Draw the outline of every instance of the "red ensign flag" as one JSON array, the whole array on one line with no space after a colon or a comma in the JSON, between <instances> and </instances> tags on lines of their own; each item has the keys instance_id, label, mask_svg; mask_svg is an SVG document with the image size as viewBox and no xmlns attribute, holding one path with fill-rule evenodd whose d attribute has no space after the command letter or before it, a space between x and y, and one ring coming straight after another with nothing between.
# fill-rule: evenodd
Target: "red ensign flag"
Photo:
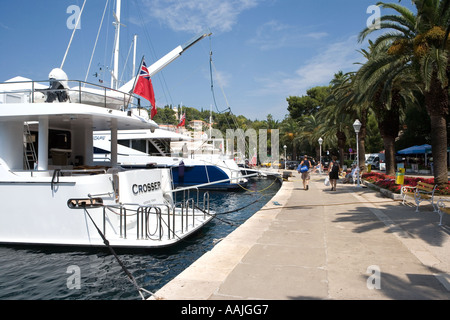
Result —
<instances>
[{"instance_id":1,"label":"red ensign flag","mask_svg":"<svg viewBox=\"0 0 450 320\"><path fill-rule=\"evenodd\" d=\"M146 99L150 102L152 107L151 112L151 120L157 113L154 91L149 73L146 65L144 59L141 65L139 76L136 83L133 93L134 93Z\"/></svg>"},{"instance_id":2,"label":"red ensign flag","mask_svg":"<svg viewBox=\"0 0 450 320\"><path fill-rule=\"evenodd\" d=\"M181 118L179 124L178 123L177 127L184 126L185 124L185 113L184 113Z\"/></svg>"}]
</instances>

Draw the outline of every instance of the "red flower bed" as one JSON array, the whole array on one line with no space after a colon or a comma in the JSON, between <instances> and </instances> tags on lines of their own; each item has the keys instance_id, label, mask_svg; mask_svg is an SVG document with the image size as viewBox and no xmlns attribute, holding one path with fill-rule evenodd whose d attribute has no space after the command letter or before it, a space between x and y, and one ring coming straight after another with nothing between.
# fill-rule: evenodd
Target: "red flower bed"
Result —
<instances>
[{"instance_id":1,"label":"red flower bed","mask_svg":"<svg viewBox=\"0 0 450 320\"><path fill-rule=\"evenodd\" d=\"M390 176L382 173L372 172L370 173L363 173L361 178L367 181L382 188L389 190L392 192L400 194L401 186L395 183L395 176ZM434 184L434 178L429 178L429 179L409 177L405 176L404 181L404 185L411 186L416 186L419 181L421 181L430 184ZM444 195L450 195L450 185L448 184L443 188L437 188L436 190L437 194Z\"/></svg>"}]
</instances>

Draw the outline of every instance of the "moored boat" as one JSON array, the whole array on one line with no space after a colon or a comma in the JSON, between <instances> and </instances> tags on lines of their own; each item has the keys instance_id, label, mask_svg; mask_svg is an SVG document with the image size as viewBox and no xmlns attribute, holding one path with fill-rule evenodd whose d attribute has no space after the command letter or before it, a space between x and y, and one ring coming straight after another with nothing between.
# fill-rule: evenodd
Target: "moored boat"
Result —
<instances>
[{"instance_id":1,"label":"moored boat","mask_svg":"<svg viewBox=\"0 0 450 320\"><path fill-rule=\"evenodd\" d=\"M49 89L42 89L42 82L30 81L11 81L0 84L0 198L3 204L0 213L0 243L87 246L102 246L104 234L112 246L123 247L159 247L173 244L194 232L213 218L208 212L208 200L178 196L183 201L177 201L172 188L171 176L168 169L157 168L150 170L125 170L117 164L117 131L125 129L139 129L154 130L159 126L151 120L146 120L120 108L109 108L107 102L103 105L66 101L60 103L58 98L52 103L47 102L50 93L57 94L65 89L55 89L52 82ZM111 163L107 166L95 166L92 135L94 130L109 130L111 134ZM81 88L83 84L76 82L74 88ZM42 94L46 98L43 103Z\"/></svg>"},{"instance_id":2,"label":"moored boat","mask_svg":"<svg viewBox=\"0 0 450 320\"><path fill-rule=\"evenodd\" d=\"M163 129L153 130L122 130L118 132L119 149L118 162L125 168L170 168L173 179L174 187L193 187L201 185L201 189L226 190L241 190L248 182L233 159L224 155L199 152L192 150L192 152L180 150L176 151L171 147L171 143L183 141L188 143L192 138ZM110 132L96 131L94 135L95 159L100 163L110 161L110 143L111 139Z\"/></svg>"}]
</instances>

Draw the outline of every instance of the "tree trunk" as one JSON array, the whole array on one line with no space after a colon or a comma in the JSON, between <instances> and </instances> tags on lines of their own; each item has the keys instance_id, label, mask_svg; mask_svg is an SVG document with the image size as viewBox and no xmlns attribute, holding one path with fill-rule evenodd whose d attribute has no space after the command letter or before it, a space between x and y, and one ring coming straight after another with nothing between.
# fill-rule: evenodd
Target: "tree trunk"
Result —
<instances>
[{"instance_id":1,"label":"tree trunk","mask_svg":"<svg viewBox=\"0 0 450 320\"><path fill-rule=\"evenodd\" d=\"M387 136L383 136L383 141L385 149L386 172L387 175L394 176L395 174L395 138L397 137Z\"/></svg>"},{"instance_id":2,"label":"tree trunk","mask_svg":"<svg viewBox=\"0 0 450 320\"><path fill-rule=\"evenodd\" d=\"M446 118L442 116L438 115L430 115L431 121L431 139L433 159L433 163L434 175L435 183L439 185L444 185L448 183L447 155L447 137Z\"/></svg>"},{"instance_id":3,"label":"tree trunk","mask_svg":"<svg viewBox=\"0 0 450 320\"><path fill-rule=\"evenodd\" d=\"M399 90L393 90L392 98L391 103L391 108L387 109L385 105L384 108L378 110L378 120L380 132L381 136L382 136L385 150L386 174L391 176L395 175L395 140L398 136L400 123L399 117L400 99Z\"/></svg>"},{"instance_id":4,"label":"tree trunk","mask_svg":"<svg viewBox=\"0 0 450 320\"><path fill-rule=\"evenodd\" d=\"M448 85L443 88L437 76L437 72L433 72L430 89L431 91L425 92L425 101L428 112L430 116L431 130L431 139L433 158L434 179L436 184L441 185L446 185L448 182L447 155L447 134L446 117L448 114Z\"/></svg>"},{"instance_id":5,"label":"tree trunk","mask_svg":"<svg viewBox=\"0 0 450 320\"><path fill-rule=\"evenodd\" d=\"M292 142L293 148L292 146L293 150L293 153L291 161L292 160L297 160L297 147L295 139Z\"/></svg>"},{"instance_id":6,"label":"tree trunk","mask_svg":"<svg viewBox=\"0 0 450 320\"><path fill-rule=\"evenodd\" d=\"M341 166L344 164L344 154L346 142L346 136L344 132L340 131L338 131L336 135L338 139L339 157L339 159Z\"/></svg>"}]
</instances>

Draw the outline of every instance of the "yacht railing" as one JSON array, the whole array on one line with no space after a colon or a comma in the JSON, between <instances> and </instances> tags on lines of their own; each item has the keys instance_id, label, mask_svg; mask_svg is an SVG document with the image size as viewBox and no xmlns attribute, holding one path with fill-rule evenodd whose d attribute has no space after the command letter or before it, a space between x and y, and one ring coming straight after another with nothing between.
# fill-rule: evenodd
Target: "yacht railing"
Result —
<instances>
[{"instance_id":1,"label":"yacht railing","mask_svg":"<svg viewBox=\"0 0 450 320\"><path fill-rule=\"evenodd\" d=\"M118 215L118 229L119 237L125 239L133 237L137 240L151 240L156 241L173 240L177 240L179 236L191 232L208 221L208 218L214 215L210 210L210 195L208 191L204 190L200 191L201 187L208 185L229 181L231 179L224 179L224 180L206 184L170 190L168 193L172 193L171 201L161 204L144 205L132 203L120 203L112 205L105 205L101 199L102 194L89 194L89 199L70 199L68 203L69 207L73 209L84 209L90 207L96 208L100 206L103 208L103 234L107 237L107 225L111 224L107 216L109 212ZM259 174L252 174L244 176L245 178L257 176ZM107 195L112 196L109 192Z\"/></svg>"},{"instance_id":2,"label":"yacht railing","mask_svg":"<svg viewBox=\"0 0 450 320\"><path fill-rule=\"evenodd\" d=\"M99 174L103 174L107 173L107 168L97 168L95 169L62 169L40 170L14 170L13 172L21 176L39 177L56 175L61 176L90 175Z\"/></svg>"},{"instance_id":3,"label":"yacht railing","mask_svg":"<svg viewBox=\"0 0 450 320\"><path fill-rule=\"evenodd\" d=\"M119 215L119 234L120 238L127 239L130 235L129 225L136 226L132 234L138 240L153 240L162 241L166 237L167 240L177 239L177 234L186 234L205 222L210 213L209 193L205 191L201 202L197 189L197 194L196 198L190 197L189 193L183 192L183 200L177 203L172 206L168 204L160 205L149 205L129 204L107 205L103 205L103 234L106 235L107 217L107 211L113 212ZM130 222L130 216L135 216L137 217ZM202 218L197 222L196 218Z\"/></svg>"},{"instance_id":4,"label":"yacht railing","mask_svg":"<svg viewBox=\"0 0 450 320\"><path fill-rule=\"evenodd\" d=\"M67 83L65 88L54 89L49 86L49 80L23 81L0 82L0 104L5 103L35 103L48 102L49 94L65 93L66 100L56 99L56 102L83 103L84 104L99 106L106 108L120 109L125 110L126 107L140 107L140 99L135 102L134 95L100 85L78 80L59 81Z\"/></svg>"}]
</instances>

